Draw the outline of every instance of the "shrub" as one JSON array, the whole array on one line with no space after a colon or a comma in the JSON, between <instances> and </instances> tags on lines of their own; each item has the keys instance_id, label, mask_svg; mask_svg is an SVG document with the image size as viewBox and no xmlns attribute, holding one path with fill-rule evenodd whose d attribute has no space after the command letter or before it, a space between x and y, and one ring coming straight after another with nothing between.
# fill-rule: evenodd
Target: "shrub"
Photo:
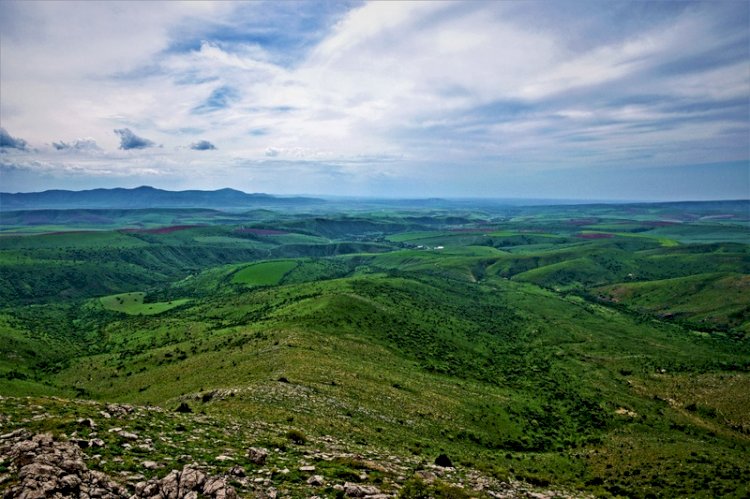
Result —
<instances>
[{"instance_id":1,"label":"shrub","mask_svg":"<svg viewBox=\"0 0 750 499\"><path fill-rule=\"evenodd\" d=\"M179 406L177 407L176 412L181 413L191 413L193 412L189 405L185 402L181 402Z\"/></svg>"},{"instance_id":2,"label":"shrub","mask_svg":"<svg viewBox=\"0 0 750 499\"><path fill-rule=\"evenodd\" d=\"M293 429L288 431L286 435L289 440L295 444L300 445L304 444L308 440L304 433L298 430Z\"/></svg>"}]
</instances>

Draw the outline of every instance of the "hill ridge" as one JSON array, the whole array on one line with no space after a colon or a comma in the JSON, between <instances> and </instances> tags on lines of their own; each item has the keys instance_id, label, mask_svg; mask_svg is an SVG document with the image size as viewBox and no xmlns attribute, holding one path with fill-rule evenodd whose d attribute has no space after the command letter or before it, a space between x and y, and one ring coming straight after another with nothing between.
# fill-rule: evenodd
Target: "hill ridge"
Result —
<instances>
[{"instance_id":1,"label":"hill ridge","mask_svg":"<svg viewBox=\"0 0 750 499\"><path fill-rule=\"evenodd\" d=\"M245 208L261 206L287 206L325 203L321 199L306 197L279 197L264 193L246 193L235 189L225 188L214 190L191 190L171 191L148 186L140 186L135 188L100 188L76 191L55 189L38 192L16 193L0 192L0 210L4 211L30 209L136 208L193 208L197 207L230 208Z\"/></svg>"}]
</instances>

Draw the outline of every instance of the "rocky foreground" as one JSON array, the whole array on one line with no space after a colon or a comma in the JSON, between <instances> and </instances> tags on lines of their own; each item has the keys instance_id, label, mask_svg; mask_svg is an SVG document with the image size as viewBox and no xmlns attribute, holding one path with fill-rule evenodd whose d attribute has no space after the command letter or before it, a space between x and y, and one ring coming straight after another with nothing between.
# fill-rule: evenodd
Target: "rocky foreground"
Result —
<instances>
[{"instance_id":1,"label":"rocky foreground","mask_svg":"<svg viewBox=\"0 0 750 499\"><path fill-rule=\"evenodd\" d=\"M405 457L365 450L358 453L349 452L345 444L329 437L311 440L299 432L287 431L288 447L283 440L270 441L276 446L253 445L239 448L244 442L263 442L261 426L251 424L227 427L197 415L168 413L162 409L56 399L0 398L0 488L5 499L69 498L135 499L144 498L177 499L257 497L349 497L377 499L392 497L432 497L557 498L580 497L558 491L541 490L520 482L487 476L475 470L454 467L448 456L439 456L433 465L413 456Z\"/></svg>"}]
</instances>

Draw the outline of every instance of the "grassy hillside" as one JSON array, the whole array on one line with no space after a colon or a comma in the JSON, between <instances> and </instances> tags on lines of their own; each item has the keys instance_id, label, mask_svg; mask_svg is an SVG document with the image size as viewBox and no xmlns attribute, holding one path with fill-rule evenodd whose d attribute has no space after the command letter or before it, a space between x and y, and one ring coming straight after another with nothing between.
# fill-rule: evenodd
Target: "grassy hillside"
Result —
<instances>
[{"instance_id":1,"label":"grassy hillside","mask_svg":"<svg viewBox=\"0 0 750 499\"><path fill-rule=\"evenodd\" d=\"M52 431L70 438L79 416L100 418L97 406L84 400L138 404L137 412L159 427L124 419L121 423L153 442L150 450L124 446L107 436L106 459L94 466L108 473L163 475L186 454L213 472L226 472L236 463L252 474L259 469L245 458L243 447L256 443L275 450L266 480L237 485L243 494L267 494L270 486L289 497L337 496L332 484L356 481L402 497L462 497L487 495L472 484L462 491L448 484L488 482L499 491L513 479L532 486L606 497L744 497L750 494L750 405L749 246L745 241L667 244L648 230L668 227L652 217L664 207L638 211L606 207L533 210L509 217L483 212L451 218L442 214L384 213L265 217L263 224L214 225L65 235L4 236L0 238L0 263L4 282L0 320L0 395L76 397L81 402L67 405L48 397L18 404L2 427ZM429 467L443 453L457 466L432 486L411 477ZM297 467L312 463L329 485L315 489ZM705 221L687 221L692 211L681 214L686 233L697 234ZM176 433L206 432L178 446ZM143 469L142 461L157 458L164 468ZM313 457L328 453L341 457L337 462ZM215 459L224 453L233 456L232 462ZM179 406L193 414L172 413Z\"/></svg>"},{"instance_id":2,"label":"grassy hillside","mask_svg":"<svg viewBox=\"0 0 750 499\"><path fill-rule=\"evenodd\" d=\"M699 274L693 276L634 283L624 283L603 287L596 289L604 299L617 303L621 303L633 308L688 322L699 324L726 325L730 327L743 327L744 332L748 332L747 327L750 323L750 308L747 297L750 292L750 276L746 274Z\"/></svg>"}]
</instances>

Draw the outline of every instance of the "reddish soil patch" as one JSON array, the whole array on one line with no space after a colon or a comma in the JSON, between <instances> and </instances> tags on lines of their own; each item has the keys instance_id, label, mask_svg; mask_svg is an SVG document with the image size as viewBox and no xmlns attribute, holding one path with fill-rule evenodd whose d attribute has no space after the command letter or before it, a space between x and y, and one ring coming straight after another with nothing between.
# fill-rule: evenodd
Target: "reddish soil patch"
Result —
<instances>
[{"instance_id":1,"label":"reddish soil patch","mask_svg":"<svg viewBox=\"0 0 750 499\"><path fill-rule=\"evenodd\" d=\"M580 233L575 236L576 237L584 239L598 239L611 238L615 235L607 233L606 233Z\"/></svg>"},{"instance_id":2,"label":"reddish soil patch","mask_svg":"<svg viewBox=\"0 0 750 499\"><path fill-rule=\"evenodd\" d=\"M122 232L138 233L153 234L167 234L178 231L199 227L202 227L199 225L177 225L173 226L160 227L151 229L123 229Z\"/></svg>"},{"instance_id":3,"label":"reddish soil patch","mask_svg":"<svg viewBox=\"0 0 750 499\"><path fill-rule=\"evenodd\" d=\"M268 229L248 228L244 228L242 229L237 229L236 232L241 233L259 235L281 235L288 234L288 232L284 231Z\"/></svg>"}]
</instances>

